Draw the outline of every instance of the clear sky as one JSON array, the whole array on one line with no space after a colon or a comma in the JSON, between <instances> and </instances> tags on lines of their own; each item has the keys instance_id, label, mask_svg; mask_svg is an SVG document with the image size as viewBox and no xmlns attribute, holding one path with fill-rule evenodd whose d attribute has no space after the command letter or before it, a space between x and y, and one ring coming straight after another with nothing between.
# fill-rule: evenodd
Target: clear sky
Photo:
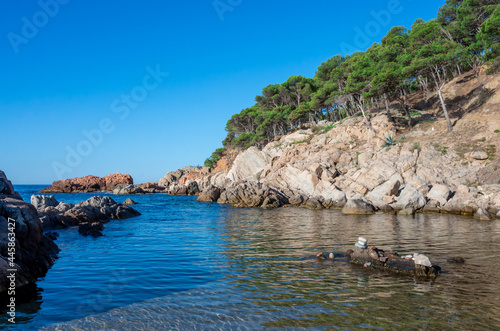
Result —
<instances>
[{"instance_id":1,"label":"clear sky","mask_svg":"<svg viewBox=\"0 0 500 331\"><path fill-rule=\"evenodd\" d=\"M437 10L445 1L427 0L342 1L328 0L294 1L230 0L169 1L165 0L119 1L73 0L3 1L0 17L0 167L15 184L49 184L54 180L91 174L101 176L116 172L131 174L136 183L158 180L167 172L189 165L201 165L225 137L224 126L231 115L251 105L264 86L285 81L291 75L313 76L318 65L333 55L366 49L374 42L378 42L392 26L403 25L409 28L416 18L428 20L436 17Z\"/></svg>"}]
</instances>

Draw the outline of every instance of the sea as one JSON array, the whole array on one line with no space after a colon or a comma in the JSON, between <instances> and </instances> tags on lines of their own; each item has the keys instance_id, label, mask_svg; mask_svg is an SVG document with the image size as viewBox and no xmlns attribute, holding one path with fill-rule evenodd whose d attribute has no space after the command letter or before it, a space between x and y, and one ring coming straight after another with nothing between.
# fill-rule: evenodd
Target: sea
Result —
<instances>
[{"instance_id":1,"label":"sea","mask_svg":"<svg viewBox=\"0 0 500 331\"><path fill-rule=\"evenodd\" d=\"M58 201L76 203L97 195L108 195L119 203L130 197L139 204L132 206L143 215L134 218L111 221L105 225L102 238L80 236L76 227L59 230L56 242L61 251L53 267L37 283L36 293L16 306L16 324L9 323L4 309L0 318L0 328L16 330L300 330L500 330L500 221L477 221L471 217L440 214L418 214L414 216L399 216L383 213L365 216L342 215L339 210L313 210L298 208L282 208L270 210L233 208L229 205L197 202L196 197L161 194L117 196L107 192L91 193L53 194ZM353 246L359 236L367 238L368 244L406 254L417 252L428 256L433 264L442 267L442 273L434 282L370 271L366 268L343 261L318 261L315 257L318 252L333 252L338 256ZM36 185L15 185L25 202L45 186ZM450 263L448 259L457 256L465 258L464 264Z\"/></svg>"}]
</instances>

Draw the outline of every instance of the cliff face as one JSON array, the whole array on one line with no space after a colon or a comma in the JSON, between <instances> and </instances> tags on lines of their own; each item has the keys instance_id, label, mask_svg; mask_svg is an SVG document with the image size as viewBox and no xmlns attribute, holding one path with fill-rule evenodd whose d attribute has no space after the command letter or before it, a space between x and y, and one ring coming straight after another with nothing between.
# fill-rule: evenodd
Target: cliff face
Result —
<instances>
[{"instance_id":1,"label":"cliff face","mask_svg":"<svg viewBox=\"0 0 500 331\"><path fill-rule=\"evenodd\" d=\"M411 213L415 211L456 213L473 215L485 219L500 214L500 165L495 154L496 146L500 144L500 85L498 76L482 76L480 81L467 77L459 77L447 85L445 95L456 123L453 132L446 133L444 120L439 118L440 112L434 96L414 98L414 109L423 108L414 117L414 126L410 131L395 111L396 123L389 122L383 112L370 114L373 131L367 127L361 117L351 118L339 123L322 122L278 138L260 150L253 147L242 152L224 169L197 171L196 177L187 172L169 185L188 185L194 182L202 193L199 200L234 204L238 206L278 207L287 204L311 208L342 208L348 200L361 200L379 210L390 212L402 211Z\"/></svg>"}]
</instances>

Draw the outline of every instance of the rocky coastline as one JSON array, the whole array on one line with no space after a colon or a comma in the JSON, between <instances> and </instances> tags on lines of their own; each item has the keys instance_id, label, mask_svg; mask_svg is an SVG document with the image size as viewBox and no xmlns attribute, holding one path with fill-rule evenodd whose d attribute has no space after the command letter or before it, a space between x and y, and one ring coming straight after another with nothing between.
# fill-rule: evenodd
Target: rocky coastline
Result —
<instances>
[{"instance_id":1,"label":"rocky coastline","mask_svg":"<svg viewBox=\"0 0 500 331\"><path fill-rule=\"evenodd\" d=\"M384 144L384 137L397 135L397 129L382 114L371 119L377 133L370 131L360 120L352 119L339 123L319 123L322 127L334 125L335 128L326 133L314 134L314 127L283 136L265 146L262 150L252 147L240 153L232 160L220 160L227 166L217 171L199 168L194 172L189 172L190 168L169 173L158 182L170 194L186 194L195 184L199 191L198 201L232 204L236 207L253 207L272 208L290 206L318 209L342 209L343 214L370 214L378 211L408 215L419 212L469 215L481 220L500 218L500 182L484 181L484 169L489 161L479 150L462 156L453 148L446 148L445 153L433 143L418 144L410 141L388 146ZM417 127L412 134L424 134Z\"/></svg>"},{"instance_id":2,"label":"rocky coastline","mask_svg":"<svg viewBox=\"0 0 500 331\"><path fill-rule=\"evenodd\" d=\"M368 114L370 121L369 127L361 116L354 116L335 122L304 123L295 130L274 138L267 145L240 150L228 148L213 168L191 166L169 172L157 182L134 185L131 177L119 173L101 178L90 176L54 182L52 186L41 192L69 192L105 190L121 195L155 193L198 196L198 201L231 204L237 207L277 208L290 206L314 209L341 209L343 214L371 214L377 212L395 213L408 216L417 213L444 213L474 216L477 220L489 220L500 217L500 166L495 148L500 145L500 81L497 76L484 76L476 82L467 73L449 82L443 89L450 104L455 100L458 104L450 106L451 114L456 119L452 133L446 131L446 121L438 116L440 110L437 95L419 93L409 96L409 108L419 111L412 116L413 126L409 128L406 117L401 116L397 103L390 106L391 118L387 116L385 109L374 110Z\"/></svg>"},{"instance_id":3,"label":"rocky coastline","mask_svg":"<svg viewBox=\"0 0 500 331\"><path fill-rule=\"evenodd\" d=\"M52 239L45 235L42 223L34 206L24 201L14 189L4 172L0 171L0 266L0 297L6 295L10 287L19 293L33 285L38 277L44 277L49 268L53 265L58 253L59 249ZM11 277L13 273L11 270L15 270L15 278ZM13 247L8 243L16 243Z\"/></svg>"}]
</instances>

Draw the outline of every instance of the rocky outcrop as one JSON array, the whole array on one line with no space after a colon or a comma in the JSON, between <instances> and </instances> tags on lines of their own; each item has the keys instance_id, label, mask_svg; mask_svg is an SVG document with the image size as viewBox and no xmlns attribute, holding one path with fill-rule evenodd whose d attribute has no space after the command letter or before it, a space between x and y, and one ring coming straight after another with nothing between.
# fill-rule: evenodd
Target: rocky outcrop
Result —
<instances>
[{"instance_id":1,"label":"rocky outcrop","mask_svg":"<svg viewBox=\"0 0 500 331\"><path fill-rule=\"evenodd\" d=\"M481 207L493 217L498 217L500 210L500 184L480 185L480 176L484 176L484 168L491 162L492 154L488 159L476 151L470 154L434 143L406 142L401 134L394 145L384 146L384 140L386 136L396 137L400 128L387 121L386 115L374 115L371 120L373 130L368 129L362 121L354 117L335 123L322 122L317 125L335 127L327 132L304 127L287 135L276 138L261 149L253 147L239 153L225 171L209 172L199 178L200 168L182 169L168 174L161 182L168 183L168 193L173 194L187 194L189 184L195 182L201 192L199 200L240 204L242 200L250 202L241 205L259 205L260 198L249 196L261 191L253 189L258 183L279 193L293 206L316 209L323 208L343 208L349 200L360 200L371 207L367 209L351 204L344 210L364 210L369 213L379 211L411 215L417 212L448 213L474 215ZM416 128L407 135L417 137L433 134L434 130ZM244 182L250 190L243 198L228 198L239 195ZM493 145L488 145L489 151L493 151ZM471 156L475 156L474 161L468 161ZM185 176L191 172L197 176Z\"/></svg>"},{"instance_id":2,"label":"rocky outcrop","mask_svg":"<svg viewBox=\"0 0 500 331\"><path fill-rule=\"evenodd\" d=\"M23 201L20 197L14 190L12 185L3 172L0 171L0 283L0 294L5 293L10 285L10 280L6 277L11 275L10 269L17 269L15 279L16 291L21 290L28 285L33 284L37 278L44 276L48 270L53 264L59 250L56 244L48 237L44 235L41 221L34 206L29 203ZM15 243L15 246L9 246L9 243Z\"/></svg>"},{"instance_id":3,"label":"rocky outcrop","mask_svg":"<svg viewBox=\"0 0 500 331\"><path fill-rule=\"evenodd\" d=\"M32 195L31 198L31 204L38 210L43 210L48 207L57 207L59 203L52 195Z\"/></svg>"},{"instance_id":4,"label":"rocky outcrop","mask_svg":"<svg viewBox=\"0 0 500 331\"><path fill-rule=\"evenodd\" d=\"M92 176L92 175L70 179L66 179L53 182L51 186L40 191L42 193L63 193L86 192L109 191L113 191L118 185L133 185L133 180L131 176L127 174L123 175L119 173L115 173L101 178L102 177Z\"/></svg>"},{"instance_id":5,"label":"rocky outcrop","mask_svg":"<svg viewBox=\"0 0 500 331\"><path fill-rule=\"evenodd\" d=\"M199 196L197 200L199 201L206 202L218 202L216 201L220 198L221 192L224 190L214 185L210 185L212 186L207 187Z\"/></svg>"},{"instance_id":6,"label":"rocky outcrop","mask_svg":"<svg viewBox=\"0 0 500 331\"><path fill-rule=\"evenodd\" d=\"M364 266L364 268L383 271L393 274L401 275L414 276L419 278L434 279L441 273L441 268L438 266L433 266L427 257L418 254L412 255L414 257L403 258L396 252L386 252L375 247L370 247L369 249L365 249L354 247L354 249L349 249L346 253L351 263Z\"/></svg>"},{"instance_id":7,"label":"rocky outcrop","mask_svg":"<svg viewBox=\"0 0 500 331\"><path fill-rule=\"evenodd\" d=\"M53 204L57 203L56 209L52 206L47 207L43 204L39 205L38 214L40 217L44 230L59 229L79 225L83 223L104 223L108 222L112 219L124 219L134 217L141 214L131 207L116 202L110 197L95 196L87 200L74 205L56 202L54 198L48 199ZM44 201L41 195L33 195L31 201Z\"/></svg>"},{"instance_id":8,"label":"rocky outcrop","mask_svg":"<svg viewBox=\"0 0 500 331\"><path fill-rule=\"evenodd\" d=\"M22 199L19 194L15 191L12 184L10 180L8 180L4 172L0 170L0 198L8 197L14 199L22 200Z\"/></svg>"},{"instance_id":9,"label":"rocky outcrop","mask_svg":"<svg viewBox=\"0 0 500 331\"><path fill-rule=\"evenodd\" d=\"M129 198L127 199L122 203L125 205L132 205L139 204L133 200Z\"/></svg>"},{"instance_id":10,"label":"rocky outcrop","mask_svg":"<svg viewBox=\"0 0 500 331\"><path fill-rule=\"evenodd\" d=\"M146 183L142 184L141 183L140 187L144 192L149 193L161 193L166 192L166 188L162 186L157 183L149 182Z\"/></svg>"},{"instance_id":11,"label":"rocky outcrop","mask_svg":"<svg viewBox=\"0 0 500 331\"><path fill-rule=\"evenodd\" d=\"M261 183L253 182L238 182L228 187L221 193L217 203L230 204L240 208L249 207L276 208L288 204L288 199L282 193L267 186Z\"/></svg>"},{"instance_id":12,"label":"rocky outcrop","mask_svg":"<svg viewBox=\"0 0 500 331\"><path fill-rule=\"evenodd\" d=\"M134 185L131 184L127 185L121 185L117 187L113 190L113 194L118 195L126 195L143 194L145 193L141 187L140 185Z\"/></svg>"}]
</instances>

